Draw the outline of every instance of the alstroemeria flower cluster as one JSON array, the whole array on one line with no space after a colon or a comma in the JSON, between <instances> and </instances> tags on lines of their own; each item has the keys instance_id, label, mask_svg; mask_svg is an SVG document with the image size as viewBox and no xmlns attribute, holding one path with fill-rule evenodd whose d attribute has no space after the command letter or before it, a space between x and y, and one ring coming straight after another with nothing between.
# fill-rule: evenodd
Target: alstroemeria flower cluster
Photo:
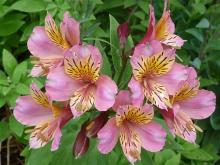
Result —
<instances>
[{"instance_id":1,"label":"alstroemeria flower cluster","mask_svg":"<svg viewBox=\"0 0 220 165\"><path fill-rule=\"evenodd\" d=\"M91 110L96 110L101 111L97 118L90 119L83 124L74 144L73 150L76 157L82 156L88 149L89 145L89 138L98 138L98 149L101 153L106 154L112 151L119 141L123 152L130 163L134 164L136 161L141 159L141 148L153 152L160 151L165 145L167 133L161 125L155 121L154 111L160 112L172 134L180 137L190 142L195 143L196 137L196 131L202 131L203 130L192 121L195 119L203 119L208 117L214 112L216 100L215 94L211 91L199 89L199 83L195 69L191 67L185 66L176 62L176 48L180 49L186 41L174 34L175 26L170 16L170 12L167 8L167 1L165 0L163 15L156 24L153 5L149 6L149 23L148 28L144 37L134 48L131 56L123 54L122 60L129 57L132 69L131 79L128 84L128 89L119 91L117 85L114 80L110 77L101 73L101 69L103 65L102 55L97 47L84 43L80 39L80 24L66 13L59 28L49 14L46 17L44 27L35 27L28 41L28 48L32 55L32 59L34 66L31 72L31 76L46 76L45 88L41 90L33 83L30 88L30 96L22 96L18 98L14 113L15 118L24 125L30 126L30 148L38 148L43 146L52 141L51 151L58 149L62 134L61 130L70 119L78 118L85 113L92 113ZM119 26L118 31L120 43L119 48L124 50L129 34L129 28L128 23Z\"/></svg>"}]
</instances>

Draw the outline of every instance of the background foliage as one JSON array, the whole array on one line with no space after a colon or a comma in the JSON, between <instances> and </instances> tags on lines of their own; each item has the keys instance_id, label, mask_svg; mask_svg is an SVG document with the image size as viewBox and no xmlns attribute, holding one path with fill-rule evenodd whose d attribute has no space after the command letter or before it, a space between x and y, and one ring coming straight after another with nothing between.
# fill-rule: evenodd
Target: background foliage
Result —
<instances>
[{"instance_id":1,"label":"background foliage","mask_svg":"<svg viewBox=\"0 0 220 165\"><path fill-rule=\"evenodd\" d=\"M82 158L75 160L72 154L72 145L82 123L86 121L92 114L84 115L82 118L70 121L63 131L63 136L60 149L52 154L50 151L50 145L38 150L29 150L28 145L28 137L26 133L27 129L16 121L12 114L13 107L15 106L15 101L18 96L28 94L28 86L33 81L42 86L43 80L36 79L29 76L31 65L26 43L28 38L32 31L34 26L43 25L45 16L48 10L58 22L62 20L63 14L66 10L81 23L81 36L84 42L96 44L102 52L104 60L103 73L113 76L117 81L123 63L119 59L119 44L116 32L117 24L125 21L129 21L132 35L129 39L128 48L132 48L144 35L146 27L148 23L148 0L37 0L21 0L17 1L13 0L0 0L0 103L0 144L2 164L6 164L7 160L12 164L42 165L49 165L91 164L95 165L104 164L117 164L124 165L129 164L122 154L120 146L116 147L113 152L107 155L101 155L96 148L96 140L91 139L89 150L86 155ZM219 0L170 0L170 8L172 17L176 25L176 33L187 41L181 50L176 51L180 58L179 62L196 68L199 74L199 78L201 82L201 87L214 91L217 96L217 107L215 113L208 119L196 123L205 131L198 134L197 144L191 144L179 139L174 140L170 134L164 150L155 154L142 150L142 160L137 163L139 165L171 165L187 165L218 164L220 144L220 111L219 107L220 87L220 4ZM119 84L119 88L124 88L131 76L131 71L128 64ZM154 6L157 19L161 16L163 8L163 4L162 0L154 0ZM157 120L166 127L159 117Z\"/></svg>"}]
</instances>

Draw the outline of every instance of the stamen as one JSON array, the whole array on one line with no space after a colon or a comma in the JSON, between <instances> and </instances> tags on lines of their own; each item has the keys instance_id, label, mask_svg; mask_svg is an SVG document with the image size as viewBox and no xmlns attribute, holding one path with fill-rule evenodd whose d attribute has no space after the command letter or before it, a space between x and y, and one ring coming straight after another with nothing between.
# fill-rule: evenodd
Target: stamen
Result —
<instances>
[{"instance_id":1,"label":"stamen","mask_svg":"<svg viewBox=\"0 0 220 165\"><path fill-rule=\"evenodd\" d=\"M94 61L92 61L91 56L91 54L89 57L83 60L75 61L74 58L68 57L66 57L64 61L65 69L66 73L69 75L74 79L81 80L85 82L87 82L94 83L98 78L99 77L100 63L98 63L95 67Z\"/></svg>"}]
</instances>

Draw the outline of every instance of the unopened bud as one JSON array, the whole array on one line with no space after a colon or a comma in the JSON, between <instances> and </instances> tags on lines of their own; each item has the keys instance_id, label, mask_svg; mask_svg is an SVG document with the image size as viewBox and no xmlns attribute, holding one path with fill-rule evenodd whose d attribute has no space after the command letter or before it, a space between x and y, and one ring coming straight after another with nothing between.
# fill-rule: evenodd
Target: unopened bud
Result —
<instances>
[{"instance_id":1,"label":"unopened bud","mask_svg":"<svg viewBox=\"0 0 220 165\"><path fill-rule=\"evenodd\" d=\"M119 38L121 47L124 47L126 42L127 42L127 39L130 33L129 25L128 22L123 22L125 23L120 24L117 29L117 33Z\"/></svg>"},{"instance_id":2,"label":"unopened bud","mask_svg":"<svg viewBox=\"0 0 220 165\"><path fill-rule=\"evenodd\" d=\"M87 136L90 137L97 137L97 134L102 127L104 126L107 121L107 112L101 112L101 114L97 116L94 120L90 121L88 125L86 127Z\"/></svg>"},{"instance_id":3,"label":"unopened bud","mask_svg":"<svg viewBox=\"0 0 220 165\"><path fill-rule=\"evenodd\" d=\"M86 125L84 124L81 128L81 129L76 138L75 142L73 146L73 153L76 159L80 157L86 153L89 147L89 139L86 134Z\"/></svg>"}]
</instances>

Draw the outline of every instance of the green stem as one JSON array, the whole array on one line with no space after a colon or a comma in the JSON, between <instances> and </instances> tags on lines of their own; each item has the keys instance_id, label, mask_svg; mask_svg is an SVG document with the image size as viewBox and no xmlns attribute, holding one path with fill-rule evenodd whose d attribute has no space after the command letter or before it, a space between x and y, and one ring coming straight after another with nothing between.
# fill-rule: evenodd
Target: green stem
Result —
<instances>
[{"instance_id":1,"label":"green stem","mask_svg":"<svg viewBox=\"0 0 220 165\"><path fill-rule=\"evenodd\" d=\"M121 52L122 62L122 69L120 71L119 78L118 76L117 84L119 84L122 78L124 72L127 64L128 58L125 54L125 52L124 47Z\"/></svg>"}]
</instances>

